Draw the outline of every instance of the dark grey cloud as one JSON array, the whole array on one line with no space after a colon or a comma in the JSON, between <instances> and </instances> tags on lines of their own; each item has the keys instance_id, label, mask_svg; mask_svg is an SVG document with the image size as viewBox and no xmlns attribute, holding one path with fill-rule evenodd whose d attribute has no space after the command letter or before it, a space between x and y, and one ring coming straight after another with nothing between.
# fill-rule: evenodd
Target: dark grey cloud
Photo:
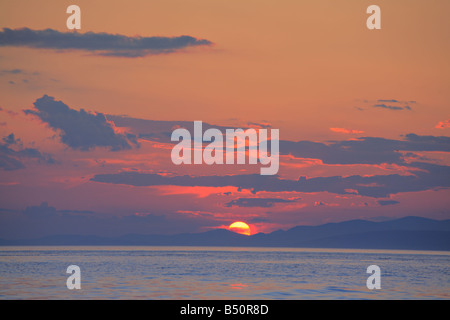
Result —
<instances>
[{"instance_id":1,"label":"dark grey cloud","mask_svg":"<svg viewBox=\"0 0 450 320\"><path fill-rule=\"evenodd\" d=\"M400 203L399 201L391 200L378 200L378 202L377 200L378 204L382 205L380 206L392 205Z\"/></svg>"},{"instance_id":2,"label":"dark grey cloud","mask_svg":"<svg viewBox=\"0 0 450 320\"><path fill-rule=\"evenodd\" d=\"M437 151L450 152L450 137L444 136L431 136L429 135L425 136L421 136L416 134L411 133L404 136L406 141L399 143L399 149L407 151Z\"/></svg>"},{"instance_id":3,"label":"dark grey cloud","mask_svg":"<svg viewBox=\"0 0 450 320\"><path fill-rule=\"evenodd\" d=\"M402 110L412 110L412 109L409 104L414 104L417 102L415 101L405 101L394 99L378 99L375 104L372 105L372 107L377 108L381 108L389 110L397 111Z\"/></svg>"},{"instance_id":4,"label":"dark grey cloud","mask_svg":"<svg viewBox=\"0 0 450 320\"><path fill-rule=\"evenodd\" d=\"M52 164L57 163L50 154L42 153L37 149L33 148L24 148L20 139L16 139L14 134L12 133L7 136L2 138L3 143L0 143L0 168L4 170L9 171L21 169L26 168L23 162L23 159L37 159L39 162L43 162L48 164Z\"/></svg>"},{"instance_id":5,"label":"dark grey cloud","mask_svg":"<svg viewBox=\"0 0 450 320\"><path fill-rule=\"evenodd\" d=\"M376 104L372 106L375 108L382 108L390 110L411 110L411 107L407 105L405 106L392 105L380 104Z\"/></svg>"},{"instance_id":6,"label":"dark grey cloud","mask_svg":"<svg viewBox=\"0 0 450 320\"><path fill-rule=\"evenodd\" d=\"M260 207L267 208L271 207L276 203L289 203L298 201L300 199L290 200L283 199L277 198L239 198L234 200L233 200L225 204L226 207L231 207L235 206L242 207Z\"/></svg>"},{"instance_id":7,"label":"dark grey cloud","mask_svg":"<svg viewBox=\"0 0 450 320\"><path fill-rule=\"evenodd\" d=\"M60 32L52 29L40 30L33 30L28 28L14 29L5 28L0 33L0 46L14 46L27 47L41 49L66 50L79 50L91 52L97 55L123 57L140 57L157 54L171 53L192 46L208 46L213 44L210 41L185 35L176 37L131 37L115 34L87 32L88 33L68 32Z\"/></svg>"},{"instance_id":8,"label":"dark grey cloud","mask_svg":"<svg viewBox=\"0 0 450 320\"><path fill-rule=\"evenodd\" d=\"M326 192L338 194L354 194L355 190L359 195L377 198L385 198L397 193L419 191L450 187L450 167L424 163L412 163L411 167L420 168L414 175L397 175L399 174L366 176L355 175L346 177L340 176L309 178L301 177L297 180L282 179L277 176L264 176L256 174L244 175L204 176L176 176L172 177L155 174L149 174L134 172L123 172L115 174L99 174L94 176L91 181L106 183L139 186L155 186L162 185L219 187L234 186L240 190L245 189L250 190L255 194L260 191L275 192L292 191L309 193L314 192Z\"/></svg>"},{"instance_id":9,"label":"dark grey cloud","mask_svg":"<svg viewBox=\"0 0 450 320\"><path fill-rule=\"evenodd\" d=\"M40 219L44 218L55 217L59 215L59 214L56 209L56 208L50 206L49 207L47 202L43 202L40 206L27 206L23 213L27 216L31 218Z\"/></svg>"},{"instance_id":10,"label":"dark grey cloud","mask_svg":"<svg viewBox=\"0 0 450 320\"><path fill-rule=\"evenodd\" d=\"M421 136L414 134L406 134L403 140L397 140L373 137L362 137L357 139L345 141L330 141L325 143L306 141L300 141L296 142L290 141L280 141L280 154L291 155L300 158L309 158L320 159L327 164L377 164L386 163L405 164L404 156L400 151L433 151L450 152L450 137L440 136Z\"/></svg>"},{"instance_id":11,"label":"dark grey cloud","mask_svg":"<svg viewBox=\"0 0 450 320\"><path fill-rule=\"evenodd\" d=\"M377 104L372 107L379 108L383 108L391 110L403 110L403 107L387 105L385 104Z\"/></svg>"},{"instance_id":12,"label":"dark grey cloud","mask_svg":"<svg viewBox=\"0 0 450 320\"><path fill-rule=\"evenodd\" d=\"M412 133L404 136L400 140L371 137L366 137L345 141L328 141L324 143L308 141L280 141L280 155L292 155L299 158L309 158L320 159L327 164L395 164L423 170L424 171L414 171L415 175L403 175L349 176L320 177L309 179L301 178L297 181L257 175L206 176L202 177L182 176L175 177L161 176L156 174L124 173L105 175L97 175L91 180L99 182L143 186L169 185L188 186L235 186L241 189L249 189L255 193L259 191L269 191L278 192L283 191L316 192L325 191L338 194L345 194L352 193L354 189L361 195L379 198L387 197L391 194L402 192L426 190L436 188L449 187L449 179L442 179L445 175L449 176L449 167L416 162L412 163L405 162L404 157L411 158L416 151L433 151L450 152L450 138L443 136L420 136ZM177 126L182 126L192 131L193 122L157 121L128 118L123 116L107 116L112 118L117 125L134 129L140 136L150 140L169 142L170 130ZM226 205L246 205L237 200ZM248 206L257 205L249 199ZM422 157L414 157L418 160Z\"/></svg>"},{"instance_id":13,"label":"dark grey cloud","mask_svg":"<svg viewBox=\"0 0 450 320\"><path fill-rule=\"evenodd\" d=\"M377 102L384 103L392 103L409 104L413 104L417 102L412 100L410 101L403 101L395 99L378 99Z\"/></svg>"},{"instance_id":14,"label":"dark grey cloud","mask_svg":"<svg viewBox=\"0 0 450 320\"><path fill-rule=\"evenodd\" d=\"M88 112L83 109L79 111L72 109L61 101L57 101L52 97L45 95L34 102L35 109L23 111L27 114L31 114L37 116L51 128L60 132L60 137L62 142L71 148L85 151L97 147L108 147L113 151L131 149L131 144L137 144L136 137L132 135L119 134L114 131L113 124L107 120L104 114L100 113L92 113Z\"/></svg>"},{"instance_id":15,"label":"dark grey cloud","mask_svg":"<svg viewBox=\"0 0 450 320\"><path fill-rule=\"evenodd\" d=\"M116 127L128 128L130 130L140 139L151 141L155 141L167 143L176 144L177 142L170 141L172 133L175 128L184 128L193 133L194 127L194 121L176 121L153 120L134 118L125 116L111 115L106 115L107 119L114 122ZM206 122L202 122L203 131L207 130L211 128L215 128L225 133L225 129L237 129L233 127L218 126ZM241 127L243 130L248 129L248 127Z\"/></svg>"},{"instance_id":16,"label":"dark grey cloud","mask_svg":"<svg viewBox=\"0 0 450 320\"><path fill-rule=\"evenodd\" d=\"M280 154L285 155L291 155L301 158L309 158L320 159L327 164L374 164L389 163L404 164L404 156L411 157L412 154L406 155L398 151L439 151L450 152L450 138L445 136L441 137L437 136L421 136L414 134L407 134L400 140L388 139L373 137L361 137L357 139L346 141L328 141L324 143L308 141L300 141L296 142L284 140L280 141ZM113 121L117 127L127 127L141 139L169 143L177 143L170 140L171 133L175 127L183 127L193 133L193 121L160 121L139 119L123 116L107 115L108 119ZM224 132L226 128L233 128L231 127L216 126L203 122L203 131L214 127Z\"/></svg>"},{"instance_id":17,"label":"dark grey cloud","mask_svg":"<svg viewBox=\"0 0 450 320\"><path fill-rule=\"evenodd\" d=\"M397 103L401 101L394 99L380 99L376 101L379 101L377 102L384 103Z\"/></svg>"},{"instance_id":18,"label":"dark grey cloud","mask_svg":"<svg viewBox=\"0 0 450 320\"><path fill-rule=\"evenodd\" d=\"M406 110L410 111L414 108L410 107L418 102L411 100L386 99L370 100L364 99L366 100L359 101L363 103L364 108L361 106L356 106L355 108L360 111L368 110L368 108L375 108L388 110L393 111L399 111Z\"/></svg>"}]
</instances>

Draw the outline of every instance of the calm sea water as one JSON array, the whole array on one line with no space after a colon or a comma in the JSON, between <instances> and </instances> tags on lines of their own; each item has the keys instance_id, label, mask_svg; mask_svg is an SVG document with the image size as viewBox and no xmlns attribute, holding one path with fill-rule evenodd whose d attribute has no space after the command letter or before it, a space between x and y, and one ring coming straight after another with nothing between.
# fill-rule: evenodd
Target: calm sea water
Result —
<instances>
[{"instance_id":1,"label":"calm sea water","mask_svg":"<svg viewBox=\"0 0 450 320\"><path fill-rule=\"evenodd\" d=\"M409 251L261 248L185 247L0 247L0 299L259 299L450 299L450 252ZM68 290L66 286L66 268L74 264L81 268L81 290ZM367 266L377 264L381 270L381 290L370 290L366 288Z\"/></svg>"}]
</instances>

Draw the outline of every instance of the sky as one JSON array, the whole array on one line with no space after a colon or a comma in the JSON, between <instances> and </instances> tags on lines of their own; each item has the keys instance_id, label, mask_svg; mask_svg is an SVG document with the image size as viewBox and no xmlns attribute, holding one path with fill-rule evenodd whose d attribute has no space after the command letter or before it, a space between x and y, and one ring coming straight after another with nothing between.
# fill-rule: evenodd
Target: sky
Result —
<instances>
[{"instance_id":1,"label":"sky","mask_svg":"<svg viewBox=\"0 0 450 320\"><path fill-rule=\"evenodd\" d=\"M1 0L0 16L0 239L30 238L56 234L88 234L115 236L132 233L167 234L209 231L241 220L250 226L252 234L290 228L299 225L313 225L357 219L381 221L412 215L441 220L449 218L450 156L450 41L450 3L446 0L427 1L337 0L228 1L220 0L117 1ZM280 137L280 167L276 176L260 176L260 165L174 165L171 160L171 134L175 128L192 128L193 121L202 121L207 128L235 128L278 129ZM74 3L81 8L81 30L68 30L66 8ZM368 30L366 8L373 4L381 7L381 30Z\"/></svg>"}]
</instances>

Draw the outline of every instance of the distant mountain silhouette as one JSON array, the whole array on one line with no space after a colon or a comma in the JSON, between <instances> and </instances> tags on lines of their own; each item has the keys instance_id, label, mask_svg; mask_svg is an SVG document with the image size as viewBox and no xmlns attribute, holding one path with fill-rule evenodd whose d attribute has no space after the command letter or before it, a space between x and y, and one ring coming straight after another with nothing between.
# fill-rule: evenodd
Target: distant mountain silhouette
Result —
<instances>
[{"instance_id":1,"label":"distant mountain silhouette","mask_svg":"<svg viewBox=\"0 0 450 320\"><path fill-rule=\"evenodd\" d=\"M0 245L137 245L160 246L216 246L281 247L327 248L380 249L437 250L450 250L450 220L435 220L418 217L407 217L399 219L381 222L376 222L361 220L354 220L337 223L332 223L316 226L298 226L285 231L279 230L268 234L260 233L250 236L241 235L224 229L218 229L201 233L189 233L173 235L154 235L130 234L112 238L95 236L71 235L57 235L44 237L36 239L10 240L0 239Z\"/></svg>"}]
</instances>

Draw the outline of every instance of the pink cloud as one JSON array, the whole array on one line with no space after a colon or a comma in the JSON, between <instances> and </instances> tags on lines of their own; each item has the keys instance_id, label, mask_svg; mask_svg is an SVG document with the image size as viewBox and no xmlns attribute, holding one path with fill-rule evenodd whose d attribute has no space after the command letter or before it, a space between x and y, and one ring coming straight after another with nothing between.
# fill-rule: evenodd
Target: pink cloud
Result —
<instances>
[{"instance_id":1,"label":"pink cloud","mask_svg":"<svg viewBox=\"0 0 450 320\"><path fill-rule=\"evenodd\" d=\"M327 206L332 207L339 206L339 204L335 203L328 203L321 201L315 201L314 204L314 206Z\"/></svg>"},{"instance_id":2,"label":"pink cloud","mask_svg":"<svg viewBox=\"0 0 450 320\"><path fill-rule=\"evenodd\" d=\"M190 194L194 195L198 198L205 198L212 195L217 195L229 192L234 193L238 192L238 188L233 186L219 187L214 187L206 186L208 187L200 186L156 186L153 188L157 188L160 191L161 195L175 195ZM245 193L250 194L250 191L246 191Z\"/></svg>"},{"instance_id":3,"label":"pink cloud","mask_svg":"<svg viewBox=\"0 0 450 320\"><path fill-rule=\"evenodd\" d=\"M339 133L350 134L360 134L364 133L364 131L358 130L349 129L343 128L330 128L331 131Z\"/></svg>"},{"instance_id":4,"label":"pink cloud","mask_svg":"<svg viewBox=\"0 0 450 320\"><path fill-rule=\"evenodd\" d=\"M435 127L435 128L442 129L449 128L450 126L450 119L444 121L440 121Z\"/></svg>"}]
</instances>

